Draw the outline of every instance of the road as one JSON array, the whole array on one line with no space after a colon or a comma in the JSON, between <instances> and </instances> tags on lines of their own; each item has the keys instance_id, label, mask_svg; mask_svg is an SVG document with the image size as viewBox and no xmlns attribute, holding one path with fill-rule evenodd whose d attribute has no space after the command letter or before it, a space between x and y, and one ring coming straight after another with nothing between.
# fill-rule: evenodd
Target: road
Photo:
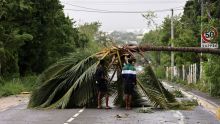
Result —
<instances>
[{"instance_id":1,"label":"road","mask_svg":"<svg viewBox=\"0 0 220 124\"><path fill-rule=\"evenodd\" d=\"M127 110L116 108L110 109L112 110L98 109L81 108L77 109L51 110L46 110L26 109L27 105L23 103L19 105L4 111L0 112L0 124L220 124L220 121L216 120L216 119L212 114L200 107L195 108L193 111L167 110L168 111L162 110L154 110L153 113L139 113L137 109Z\"/></svg>"}]
</instances>

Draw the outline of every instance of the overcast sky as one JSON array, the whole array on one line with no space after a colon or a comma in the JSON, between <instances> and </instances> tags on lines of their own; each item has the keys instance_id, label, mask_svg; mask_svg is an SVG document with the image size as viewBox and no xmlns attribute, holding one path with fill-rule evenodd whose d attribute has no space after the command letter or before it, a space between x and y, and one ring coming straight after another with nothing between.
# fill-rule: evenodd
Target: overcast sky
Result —
<instances>
[{"instance_id":1,"label":"overcast sky","mask_svg":"<svg viewBox=\"0 0 220 124\"><path fill-rule=\"evenodd\" d=\"M102 25L101 30L106 31L118 30L139 29L149 29L147 26L146 20L142 17L141 13L102 13L88 12L84 12L84 10L89 11L98 11L94 9L97 9L113 11L158 11L158 10L161 12L156 12L157 16L158 17L154 20L159 24L161 24L164 18L165 17L171 14L171 12L169 11L160 11L161 10L165 10L169 9L174 8L174 15L184 12L181 10L185 4L187 0L61 0L61 4L65 5L64 6L64 10L65 14L77 21L77 24L82 24L86 22L90 22L99 21ZM76 10L81 10L79 11L74 11Z\"/></svg>"}]
</instances>

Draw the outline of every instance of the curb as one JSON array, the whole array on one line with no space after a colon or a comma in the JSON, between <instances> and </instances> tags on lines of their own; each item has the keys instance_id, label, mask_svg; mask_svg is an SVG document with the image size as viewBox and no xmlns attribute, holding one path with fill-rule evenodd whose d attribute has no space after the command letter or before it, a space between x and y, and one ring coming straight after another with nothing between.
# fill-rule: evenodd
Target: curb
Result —
<instances>
[{"instance_id":1,"label":"curb","mask_svg":"<svg viewBox=\"0 0 220 124\"><path fill-rule=\"evenodd\" d=\"M220 120L220 106L213 102L209 100L195 94L189 91L185 91L183 88L179 87L178 88L186 97L191 98L197 100L197 101L200 106L202 106L207 110L211 112L215 115L218 120ZM167 84L169 83L163 81L162 83L168 86L173 87L171 86L173 85ZM178 87L173 86L175 89Z\"/></svg>"}]
</instances>

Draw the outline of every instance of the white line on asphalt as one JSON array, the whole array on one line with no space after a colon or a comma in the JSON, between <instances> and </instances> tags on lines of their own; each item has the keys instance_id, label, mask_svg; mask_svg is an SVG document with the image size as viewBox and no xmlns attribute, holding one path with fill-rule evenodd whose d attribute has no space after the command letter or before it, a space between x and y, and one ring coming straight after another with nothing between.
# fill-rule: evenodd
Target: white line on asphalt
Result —
<instances>
[{"instance_id":1,"label":"white line on asphalt","mask_svg":"<svg viewBox=\"0 0 220 124\"><path fill-rule=\"evenodd\" d=\"M73 116L74 118L78 116L80 113L78 113Z\"/></svg>"},{"instance_id":2,"label":"white line on asphalt","mask_svg":"<svg viewBox=\"0 0 220 124\"><path fill-rule=\"evenodd\" d=\"M180 119L179 124L184 124L184 118L183 114L179 111L176 111L176 112L180 117Z\"/></svg>"},{"instance_id":3,"label":"white line on asphalt","mask_svg":"<svg viewBox=\"0 0 220 124\"><path fill-rule=\"evenodd\" d=\"M82 109L78 112L81 113L85 110L83 109Z\"/></svg>"},{"instance_id":4,"label":"white line on asphalt","mask_svg":"<svg viewBox=\"0 0 220 124\"><path fill-rule=\"evenodd\" d=\"M77 113L72 117L65 122L64 124L69 124L71 122L78 116L85 110L85 106L84 108L78 111L78 113Z\"/></svg>"},{"instance_id":5,"label":"white line on asphalt","mask_svg":"<svg viewBox=\"0 0 220 124\"><path fill-rule=\"evenodd\" d=\"M67 122L69 123L73 121L75 118L71 117Z\"/></svg>"}]
</instances>

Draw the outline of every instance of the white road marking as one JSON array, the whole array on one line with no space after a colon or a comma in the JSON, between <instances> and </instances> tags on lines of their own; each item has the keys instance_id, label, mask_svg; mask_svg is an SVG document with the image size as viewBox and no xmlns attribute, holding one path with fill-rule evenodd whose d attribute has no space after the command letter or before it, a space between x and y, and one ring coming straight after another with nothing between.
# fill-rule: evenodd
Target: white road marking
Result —
<instances>
[{"instance_id":1,"label":"white road marking","mask_svg":"<svg viewBox=\"0 0 220 124\"><path fill-rule=\"evenodd\" d=\"M176 111L176 114L180 117L179 124L184 124L184 118L183 114L179 111Z\"/></svg>"},{"instance_id":2,"label":"white road marking","mask_svg":"<svg viewBox=\"0 0 220 124\"><path fill-rule=\"evenodd\" d=\"M82 109L78 112L81 113L85 110L83 109Z\"/></svg>"},{"instance_id":3,"label":"white road marking","mask_svg":"<svg viewBox=\"0 0 220 124\"><path fill-rule=\"evenodd\" d=\"M73 121L75 118L71 117L67 122L69 123Z\"/></svg>"},{"instance_id":4,"label":"white road marking","mask_svg":"<svg viewBox=\"0 0 220 124\"><path fill-rule=\"evenodd\" d=\"M80 115L85 109L85 106L84 108L78 111L79 112L74 115L72 116L74 117L72 117L65 122L64 124L68 124L74 120L75 118L76 120L76 117Z\"/></svg>"},{"instance_id":5,"label":"white road marking","mask_svg":"<svg viewBox=\"0 0 220 124\"><path fill-rule=\"evenodd\" d=\"M78 116L80 113L78 113L73 116L74 118Z\"/></svg>"}]
</instances>

